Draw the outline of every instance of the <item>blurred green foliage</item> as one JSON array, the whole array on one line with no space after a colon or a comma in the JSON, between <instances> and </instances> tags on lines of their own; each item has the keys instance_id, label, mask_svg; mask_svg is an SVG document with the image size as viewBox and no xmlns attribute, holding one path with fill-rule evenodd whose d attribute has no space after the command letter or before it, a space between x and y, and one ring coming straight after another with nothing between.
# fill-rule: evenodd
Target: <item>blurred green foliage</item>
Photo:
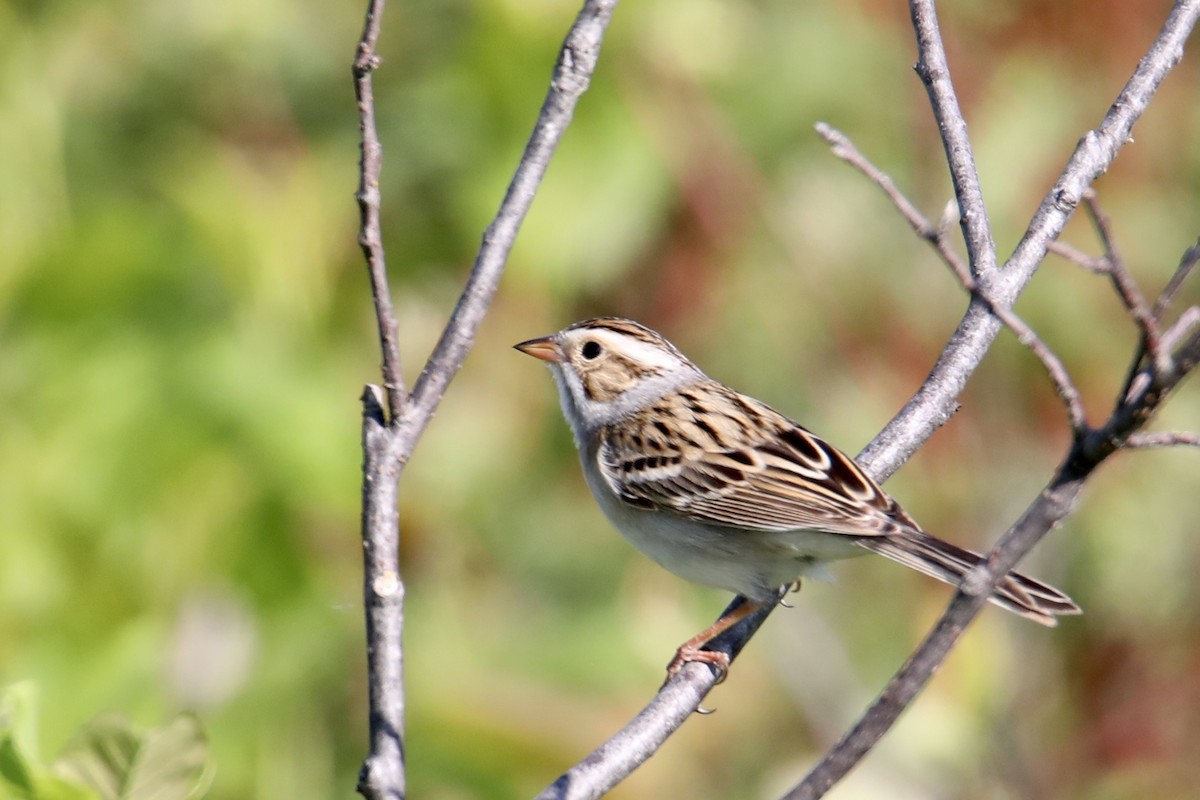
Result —
<instances>
[{"instance_id":1,"label":"blurred green foliage","mask_svg":"<svg viewBox=\"0 0 1200 800\"><path fill-rule=\"evenodd\" d=\"M63 754L48 765L40 763L38 736L38 688L32 681L23 681L0 689L0 797L15 797L30 800L185 800L204 796L212 774L207 744L199 722L192 714L182 713L161 727L143 731L118 713L101 714L77 731Z\"/></svg>"},{"instance_id":2,"label":"blurred green foliage","mask_svg":"<svg viewBox=\"0 0 1200 800\"><path fill-rule=\"evenodd\" d=\"M210 738L216 799L351 797L366 735L358 540L359 393L379 364L356 230L357 125L348 70L363 11L352 2L7 2L0 2L0 685L32 679L42 695L40 751L57 754L86 721L112 710L147 728L194 710ZM401 486L412 796L433 799L527 797L609 734L650 696L674 647L713 617L728 598L683 584L635 554L605 524L587 496L547 375L508 346L594 313L623 313L662 329L714 376L765 399L852 451L869 439L919 384L963 309L963 292L875 189L831 156L810 129L820 119L841 128L934 218L951 195L902 3L652 0L619 6L596 76L520 237L493 313L405 475ZM988 611L892 736L838 791L838 797L1190 797L1200 779L1200 623L1197 464L1194 451L1124 455L1098 477L1079 513L1032 557L1028 569L1070 591L1088 612L1051 632ZM575 3L544 0L389 4L376 83L383 143L385 233L410 381L438 333L528 134ZM711 700L720 713L690 723L614 797L775 797L854 718L946 603L947 590L876 559L838 566L839 584L807 586L794 610L778 612ZM1010 248L1079 136L1098 122L1152 37L1167 6L1126 0L992 3L944 2L943 25L1001 251ZM1049 474L1066 441L1064 417L1035 360L1004 336L963 398L963 409L889 486L931 530L981 548L1018 514ZM1200 106L1193 46L1098 189L1128 261L1148 293L1163 284L1200 220ZM1135 335L1104 281L1052 260L1018 307L1067 361L1098 421L1124 373ZM1185 386L1159 426L1200 429L1196 386ZM1065 238L1094 253L1096 238L1080 218Z\"/></svg>"}]
</instances>

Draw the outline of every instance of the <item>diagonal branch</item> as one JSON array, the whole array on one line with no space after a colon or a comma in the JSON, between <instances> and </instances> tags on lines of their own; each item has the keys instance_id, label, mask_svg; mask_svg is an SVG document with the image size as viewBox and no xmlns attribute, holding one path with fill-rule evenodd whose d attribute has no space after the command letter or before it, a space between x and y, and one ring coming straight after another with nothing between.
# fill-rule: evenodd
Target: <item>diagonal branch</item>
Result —
<instances>
[{"instance_id":1,"label":"diagonal branch","mask_svg":"<svg viewBox=\"0 0 1200 800\"><path fill-rule=\"evenodd\" d=\"M655 753L665 740L700 708L700 704L714 686L713 674L708 667L698 663L690 663L685 665L631 721L588 756L557 779L536 796L535 800L593 800L607 793ZM725 652L732 662L771 611L769 606L757 610L736 626L710 642L705 648ZM728 608L733 609L745 601L739 597Z\"/></svg>"},{"instance_id":2,"label":"diagonal branch","mask_svg":"<svg viewBox=\"0 0 1200 800\"><path fill-rule=\"evenodd\" d=\"M1183 56L1183 48L1200 15L1200 0L1177 0L1155 39L1097 128L1086 133L1081 139L1063 171L1036 211L1023 237L1001 271L1005 287L1004 300L1012 301L1044 258L1048 243L1058 238L1084 193L1098 176L1106 172L1120 149L1131 140L1132 130L1162 82Z\"/></svg>"},{"instance_id":3,"label":"diagonal branch","mask_svg":"<svg viewBox=\"0 0 1200 800\"><path fill-rule=\"evenodd\" d=\"M1183 46L1200 16L1200 0L1177 0L1157 36L1098 127L1083 137L1050 191L1046 194L1019 244L989 285L993 302L1010 308L1044 258L1048 243L1058 238L1087 187L1106 171L1129 138L1133 127L1165 78L1183 56ZM918 392L859 455L859 462L870 465L876 478L889 476L955 412L959 395L1002 327L981 302L971 304L926 380Z\"/></svg>"},{"instance_id":4,"label":"diagonal branch","mask_svg":"<svg viewBox=\"0 0 1200 800\"><path fill-rule=\"evenodd\" d=\"M858 170L881 189L919 237L929 243L947 265L964 282L970 279L968 268L948 240L946 225L935 226L919 211L897 187L889 175L866 158L847 136L839 130L824 122L818 122L815 126L816 131L830 146L833 154Z\"/></svg>"},{"instance_id":5,"label":"diagonal branch","mask_svg":"<svg viewBox=\"0 0 1200 800\"><path fill-rule=\"evenodd\" d=\"M1069 244L1059 241L1052 241L1047 244L1047 251L1056 255L1094 274L1103 275L1109 270L1107 264L1103 258L1091 257Z\"/></svg>"},{"instance_id":6,"label":"diagonal branch","mask_svg":"<svg viewBox=\"0 0 1200 800\"><path fill-rule=\"evenodd\" d=\"M1151 432L1135 434L1127 439L1124 446L1131 449L1142 449L1183 446L1200 447L1200 434L1185 432Z\"/></svg>"},{"instance_id":7,"label":"diagonal branch","mask_svg":"<svg viewBox=\"0 0 1200 800\"><path fill-rule=\"evenodd\" d=\"M473 345L475 335L496 291L506 260L551 158L572 118L577 101L587 89L596 66L604 33L618 0L587 0L566 37L537 122L496 216L483 235L482 243L466 285L445 329L414 388L410 402L400 416L398 428L402 441L399 458L406 462L451 381Z\"/></svg>"},{"instance_id":8,"label":"diagonal branch","mask_svg":"<svg viewBox=\"0 0 1200 800\"><path fill-rule=\"evenodd\" d=\"M1155 319L1161 321L1167 308L1191 273L1200 261L1200 241L1185 251L1175 272L1154 305L1152 311Z\"/></svg>"},{"instance_id":9,"label":"diagonal branch","mask_svg":"<svg viewBox=\"0 0 1200 800\"><path fill-rule=\"evenodd\" d=\"M1105 271L1124 306L1137 325L1147 357L1154 361L1159 372L1166 372L1169 357L1162 345L1158 321L1135 281L1126 263L1116 247L1110 219L1100 206L1094 190L1089 189L1084 195L1085 204L1104 251L1102 261L1106 267Z\"/></svg>"},{"instance_id":10,"label":"diagonal branch","mask_svg":"<svg viewBox=\"0 0 1200 800\"><path fill-rule=\"evenodd\" d=\"M1137 433L1163 404L1200 360L1200 332L1194 332L1171 356L1169 370L1159 373L1157 363L1148 360L1138 369L1137 392L1122 396L1105 426L1073 438L1069 451L1051 480L1014 526L1005 533L981 563L971 571L939 622L885 687L866 713L784 798L788 800L814 800L821 797L870 751L923 689L971 621L979 613L998 583L1045 535L1071 513L1088 478L1112 454L1136 439ZM1193 434L1173 434L1181 445L1195 438ZM1142 441L1166 444L1148 433ZM1134 357L1135 364L1143 360L1140 346Z\"/></svg>"},{"instance_id":11,"label":"diagonal branch","mask_svg":"<svg viewBox=\"0 0 1200 800\"><path fill-rule=\"evenodd\" d=\"M989 312L1013 332L1021 343L1031 350L1043 365L1065 406L1072 431L1079 433L1087 427L1081 397L1061 359L1046 345L1031 327L1012 310L993 301L963 264L946 238L947 224L934 225L904 196L888 175L876 166L841 132L824 123L817 123L818 133L831 144L834 155L855 167L883 190L918 236L930 242L967 291L986 306ZM954 207L951 203L946 210L952 214Z\"/></svg>"}]
</instances>

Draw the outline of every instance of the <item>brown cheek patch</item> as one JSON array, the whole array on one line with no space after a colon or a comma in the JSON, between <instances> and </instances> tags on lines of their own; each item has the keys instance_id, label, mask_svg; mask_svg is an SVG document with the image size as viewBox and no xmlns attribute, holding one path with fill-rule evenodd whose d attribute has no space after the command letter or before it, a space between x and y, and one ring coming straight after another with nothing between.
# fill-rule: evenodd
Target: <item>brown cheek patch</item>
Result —
<instances>
[{"instance_id":1,"label":"brown cheek patch","mask_svg":"<svg viewBox=\"0 0 1200 800\"><path fill-rule=\"evenodd\" d=\"M610 402L634 385L636 378L629 366L614 360L609 360L602 369L591 370L581 376L583 387L590 400L597 402Z\"/></svg>"}]
</instances>

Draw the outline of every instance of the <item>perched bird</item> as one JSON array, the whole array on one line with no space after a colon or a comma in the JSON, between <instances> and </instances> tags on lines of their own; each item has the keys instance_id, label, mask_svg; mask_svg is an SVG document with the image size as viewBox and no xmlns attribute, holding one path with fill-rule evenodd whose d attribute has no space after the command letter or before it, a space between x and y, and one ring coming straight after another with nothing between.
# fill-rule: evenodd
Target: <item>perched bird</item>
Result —
<instances>
[{"instance_id":1,"label":"perched bird","mask_svg":"<svg viewBox=\"0 0 1200 800\"><path fill-rule=\"evenodd\" d=\"M781 588L809 574L820 574L824 562L875 552L956 587L981 556L930 535L846 454L765 404L709 378L661 334L623 318L598 318L578 322L555 334L515 344L517 350L547 362L555 377L563 413L573 432L588 486L605 515L627 540L661 566L692 582L735 592L749 600L680 647L668 669L669 676L691 660L711 664L722 677L729 666L727 655L700 648L762 605L775 602ZM1056 616L1081 612L1063 592L1014 571L1003 578L989 599L1003 608L1044 625L1054 626Z\"/></svg>"}]
</instances>

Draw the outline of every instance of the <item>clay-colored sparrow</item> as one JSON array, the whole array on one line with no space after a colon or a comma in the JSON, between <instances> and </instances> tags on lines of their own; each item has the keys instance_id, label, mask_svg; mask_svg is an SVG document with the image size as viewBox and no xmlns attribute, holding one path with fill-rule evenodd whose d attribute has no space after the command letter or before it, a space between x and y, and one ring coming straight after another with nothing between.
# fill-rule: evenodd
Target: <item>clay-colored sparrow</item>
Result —
<instances>
[{"instance_id":1,"label":"clay-colored sparrow","mask_svg":"<svg viewBox=\"0 0 1200 800\"><path fill-rule=\"evenodd\" d=\"M556 380L563 412L573 431L588 486L607 517L632 544L662 566L689 581L742 594L748 601L681 646L667 671L673 673L689 660L712 664L722 676L729 664L726 655L699 648L763 604L775 602L780 588L821 570L821 563L873 551L956 587L981 556L929 535L847 455L768 406L707 377L663 336L635 322L616 317L581 321L553 335L519 343L515 348L548 363ZM1052 627L1056 616L1081 612L1064 593L1013 571L999 584L990 600L1004 609Z\"/></svg>"}]
</instances>

